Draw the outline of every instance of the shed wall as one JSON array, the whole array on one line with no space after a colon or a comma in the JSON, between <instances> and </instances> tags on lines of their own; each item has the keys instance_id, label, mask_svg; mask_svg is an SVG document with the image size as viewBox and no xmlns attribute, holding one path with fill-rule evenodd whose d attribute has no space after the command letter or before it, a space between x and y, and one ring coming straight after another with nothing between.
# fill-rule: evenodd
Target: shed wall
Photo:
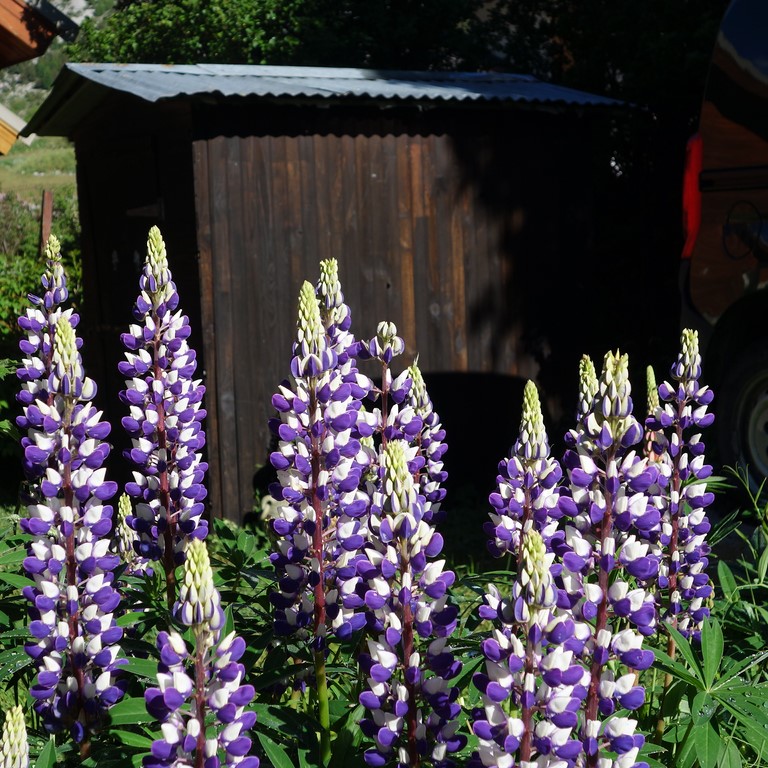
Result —
<instances>
[{"instance_id":1,"label":"shed wall","mask_svg":"<svg viewBox=\"0 0 768 768\"><path fill-rule=\"evenodd\" d=\"M493 372L525 377L536 376L536 351L522 333L523 317L542 309L542 297L530 289L536 280L555 271L566 229L572 238L574 216L562 213L573 198L561 183L572 142L563 141L562 122L552 116L490 110L409 122L398 117L338 124L339 116L312 116L285 129L259 116L252 131L217 132L215 126L193 141L193 163L201 278L201 300L208 394L212 513L239 520L252 509L254 473L269 460L271 395L288 373L299 288L303 280L317 281L319 260L337 257L346 301L352 309L354 335L370 338L383 318L395 322L407 345L404 365L417 354L424 372L455 371Z\"/></svg>"}]
</instances>

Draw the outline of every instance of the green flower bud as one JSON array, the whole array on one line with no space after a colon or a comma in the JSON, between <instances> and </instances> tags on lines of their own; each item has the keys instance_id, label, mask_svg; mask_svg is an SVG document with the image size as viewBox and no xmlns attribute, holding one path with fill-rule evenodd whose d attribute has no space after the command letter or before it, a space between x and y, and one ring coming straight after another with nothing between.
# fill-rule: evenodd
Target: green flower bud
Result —
<instances>
[{"instance_id":1,"label":"green flower bud","mask_svg":"<svg viewBox=\"0 0 768 768\"><path fill-rule=\"evenodd\" d=\"M660 403L657 384L654 370L652 366L648 365L646 371L647 401L647 413L651 416L655 414L660 405Z\"/></svg>"},{"instance_id":2,"label":"green flower bud","mask_svg":"<svg viewBox=\"0 0 768 768\"><path fill-rule=\"evenodd\" d=\"M524 591L526 602L530 609L536 610L553 606L556 599L556 595L550 570L554 555L547 552L546 546L540 533L531 527L524 533L521 552L521 561L519 575L520 585Z\"/></svg>"},{"instance_id":3,"label":"green flower bud","mask_svg":"<svg viewBox=\"0 0 768 768\"><path fill-rule=\"evenodd\" d=\"M579 414L583 416L590 412L593 400L599 389L599 385L594 364L589 355L583 355L579 364Z\"/></svg>"},{"instance_id":4,"label":"green flower bud","mask_svg":"<svg viewBox=\"0 0 768 768\"><path fill-rule=\"evenodd\" d=\"M206 545L203 540L192 538L187 545L183 581L180 588L176 611L178 619L187 626L192 627L195 632L203 631L214 632L223 626L224 618L219 594L214 584L212 571Z\"/></svg>"},{"instance_id":5,"label":"green flower bud","mask_svg":"<svg viewBox=\"0 0 768 768\"><path fill-rule=\"evenodd\" d=\"M382 465L384 469L384 488L386 495L392 498L393 509L390 511L395 515L402 511L407 511L416 496L413 478L408 468L405 444L403 440L391 440L385 447L382 459Z\"/></svg>"},{"instance_id":6,"label":"green flower bud","mask_svg":"<svg viewBox=\"0 0 768 768\"><path fill-rule=\"evenodd\" d=\"M149 230L147 245L147 264L150 278L154 285L150 281L149 292L152 298L153 307L157 308L167 297L169 290L170 272L168 266L166 247L160 231L156 225Z\"/></svg>"},{"instance_id":7,"label":"green flower bud","mask_svg":"<svg viewBox=\"0 0 768 768\"><path fill-rule=\"evenodd\" d=\"M23 710L21 706L15 706L8 709L0 741L0 768L27 768L29 764L29 756L28 741Z\"/></svg>"},{"instance_id":8,"label":"green flower bud","mask_svg":"<svg viewBox=\"0 0 768 768\"><path fill-rule=\"evenodd\" d=\"M547 457L549 453L548 441L544 424L540 400L536 386L530 379L526 384L524 392L523 406L519 437L515 446L515 450L520 459L536 460Z\"/></svg>"},{"instance_id":9,"label":"green flower bud","mask_svg":"<svg viewBox=\"0 0 768 768\"><path fill-rule=\"evenodd\" d=\"M418 356L408 369L408 373L412 381L412 386L410 394L415 405L416 412L419 416L423 417L431 411L431 401L428 395L427 388L421 372L418 366Z\"/></svg>"},{"instance_id":10,"label":"green flower bud","mask_svg":"<svg viewBox=\"0 0 768 768\"><path fill-rule=\"evenodd\" d=\"M304 355L317 353L323 341L324 329L314 287L306 280L301 287L299 298L298 331L297 337Z\"/></svg>"}]
</instances>

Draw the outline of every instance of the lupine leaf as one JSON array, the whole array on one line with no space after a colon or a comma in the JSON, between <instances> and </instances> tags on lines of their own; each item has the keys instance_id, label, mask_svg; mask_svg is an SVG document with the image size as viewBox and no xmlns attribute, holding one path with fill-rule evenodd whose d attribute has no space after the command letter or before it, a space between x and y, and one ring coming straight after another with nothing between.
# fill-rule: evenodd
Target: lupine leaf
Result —
<instances>
[{"instance_id":1,"label":"lupine leaf","mask_svg":"<svg viewBox=\"0 0 768 768\"><path fill-rule=\"evenodd\" d=\"M701 643L703 660L704 681L707 688L711 688L722 659L724 644L722 630L719 623L715 620L707 620L702 627Z\"/></svg>"},{"instance_id":2,"label":"lupine leaf","mask_svg":"<svg viewBox=\"0 0 768 768\"><path fill-rule=\"evenodd\" d=\"M283 748L269 737L265 734L259 732L257 736L267 756L272 764L273 768L296 768Z\"/></svg>"},{"instance_id":3,"label":"lupine leaf","mask_svg":"<svg viewBox=\"0 0 768 768\"><path fill-rule=\"evenodd\" d=\"M730 658L726 657L728 664L725 668L725 672L715 685L713 689L722 689L728 687L733 687L733 683L739 686L743 684L742 680L738 675L745 672L763 662L768 656L768 650L763 652L754 654L737 662L732 662Z\"/></svg>"},{"instance_id":4,"label":"lupine leaf","mask_svg":"<svg viewBox=\"0 0 768 768\"><path fill-rule=\"evenodd\" d=\"M717 704L714 698L709 693L701 691L695 696L691 706L691 715L693 719L694 726L698 726L709 721L717 708Z\"/></svg>"},{"instance_id":5,"label":"lupine leaf","mask_svg":"<svg viewBox=\"0 0 768 768\"><path fill-rule=\"evenodd\" d=\"M154 680L156 678L158 669L156 660L131 657L127 659L127 663L122 666L122 670L138 676Z\"/></svg>"},{"instance_id":6,"label":"lupine leaf","mask_svg":"<svg viewBox=\"0 0 768 768\"><path fill-rule=\"evenodd\" d=\"M674 640L678 650L688 664L689 669L691 673L698 681L697 687L700 687L700 683L703 682L702 675L702 671L698 660L689 642L680 632L670 625L666 625L667 632L671 635Z\"/></svg>"},{"instance_id":7,"label":"lupine leaf","mask_svg":"<svg viewBox=\"0 0 768 768\"><path fill-rule=\"evenodd\" d=\"M141 698L125 698L113 706L109 711L112 725L122 725L153 722L154 718L147 712L145 701L143 697Z\"/></svg>"},{"instance_id":8,"label":"lupine leaf","mask_svg":"<svg viewBox=\"0 0 768 768\"><path fill-rule=\"evenodd\" d=\"M21 589L27 586L34 586L35 582L26 577L19 574L0 571L0 580L16 588Z\"/></svg>"},{"instance_id":9,"label":"lupine leaf","mask_svg":"<svg viewBox=\"0 0 768 768\"><path fill-rule=\"evenodd\" d=\"M690 672L687 667L672 659L664 652L656 648L652 648L656 661L656 667L693 686L697 689L701 689L701 681Z\"/></svg>"},{"instance_id":10,"label":"lupine leaf","mask_svg":"<svg viewBox=\"0 0 768 768\"><path fill-rule=\"evenodd\" d=\"M21 547L10 550L0 555L0 565L15 565L21 563L26 558L27 554L25 549Z\"/></svg>"},{"instance_id":11,"label":"lupine leaf","mask_svg":"<svg viewBox=\"0 0 768 768\"><path fill-rule=\"evenodd\" d=\"M128 746L141 748L146 750L150 750L154 740L142 734L138 734L134 732L117 729L110 730L110 734L118 739L124 744Z\"/></svg>"},{"instance_id":12,"label":"lupine leaf","mask_svg":"<svg viewBox=\"0 0 768 768\"><path fill-rule=\"evenodd\" d=\"M763 551L759 560L757 568L757 572L758 578L760 582L764 582L768 571L768 545L763 550Z\"/></svg>"},{"instance_id":13,"label":"lupine leaf","mask_svg":"<svg viewBox=\"0 0 768 768\"><path fill-rule=\"evenodd\" d=\"M722 740L711 724L708 722L699 726L694 726L689 738L694 741L696 754L701 768L714 768L722 747Z\"/></svg>"},{"instance_id":14,"label":"lupine leaf","mask_svg":"<svg viewBox=\"0 0 768 768\"><path fill-rule=\"evenodd\" d=\"M733 572L722 559L717 565L717 576L720 586L723 591L723 596L727 600L733 600L736 594L736 579L733 574Z\"/></svg>"},{"instance_id":15,"label":"lupine leaf","mask_svg":"<svg viewBox=\"0 0 768 768\"><path fill-rule=\"evenodd\" d=\"M20 670L32 664L32 660L22 648L11 648L0 653L0 682L6 680Z\"/></svg>"},{"instance_id":16,"label":"lupine leaf","mask_svg":"<svg viewBox=\"0 0 768 768\"><path fill-rule=\"evenodd\" d=\"M51 738L44 746L39 755L35 764L35 768L52 768L56 762L56 749L54 740Z\"/></svg>"},{"instance_id":17,"label":"lupine leaf","mask_svg":"<svg viewBox=\"0 0 768 768\"><path fill-rule=\"evenodd\" d=\"M718 768L742 768L742 759L738 748L733 740L730 740L725 744L725 748L721 754L718 761Z\"/></svg>"}]
</instances>

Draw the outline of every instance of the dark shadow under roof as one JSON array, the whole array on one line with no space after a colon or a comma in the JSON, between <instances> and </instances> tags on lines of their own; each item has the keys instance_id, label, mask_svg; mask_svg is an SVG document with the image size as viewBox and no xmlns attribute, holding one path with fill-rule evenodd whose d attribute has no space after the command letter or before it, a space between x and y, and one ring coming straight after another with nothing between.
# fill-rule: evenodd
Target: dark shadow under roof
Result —
<instances>
[{"instance_id":1,"label":"dark shadow under roof","mask_svg":"<svg viewBox=\"0 0 768 768\"><path fill-rule=\"evenodd\" d=\"M490 73L389 71L335 68L243 65L67 64L59 74L51 92L24 130L24 134L68 135L79 122L110 93L121 92L149 102L202 97L296 100L393 101L417 101L421 103L477 102L507 102L546 106L573 107L615 107L623 105L620 101L540 81L532 76Z\"/></svg>"}]
</instances>

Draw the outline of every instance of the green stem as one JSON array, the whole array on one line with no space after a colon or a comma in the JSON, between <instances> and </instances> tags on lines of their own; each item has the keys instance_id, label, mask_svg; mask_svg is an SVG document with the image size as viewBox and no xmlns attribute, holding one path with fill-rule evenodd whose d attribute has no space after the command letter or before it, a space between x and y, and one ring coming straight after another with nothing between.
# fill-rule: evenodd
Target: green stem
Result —
<instances>
[{"instance_id":1,"label":"green stem","mask_svg":"<svg viewBox=\"0 0 768 768\"><path fill-rule=\"evenodd\" d=\"M331 756L330 719L330 705L328 692L326 670L325 652L322 648L314 651L315 684L318 703L318 717L320 725L320 766L329 766Z\"/></svg>"}]
</instances>

